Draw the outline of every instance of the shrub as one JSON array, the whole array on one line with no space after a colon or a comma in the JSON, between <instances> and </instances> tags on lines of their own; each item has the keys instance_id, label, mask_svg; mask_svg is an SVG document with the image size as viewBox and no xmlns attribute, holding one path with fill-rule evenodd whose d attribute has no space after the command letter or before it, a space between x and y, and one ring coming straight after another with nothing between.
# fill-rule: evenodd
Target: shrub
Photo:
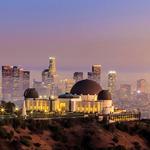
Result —
<instances>
[{"instance_id":1,"label":"shrub","mask_svg":"<svg viewBox=\"0 0 150 150\"><path fill-rule=\"evenodd\" d=\"M21 148L20 142L18 140L14 140L9 144L16 150L20 150Z\"/></svg>"},{"instance_id":2,"label":"shrub","mask_svg":"<svg viewBox=\"0 0 150 150\"><path fill-rule=\"evenodd\" d=\"M148 129L144 128L146 129L141 129L139 132L140 135L147 140L148 143L150 140L150 129Z\"/></svg>"},{"instance_id":3,"label":"shrub","mask_svg":"<svg viewBox=\"0 0 150 150\"><path fill-rule=\"evenodd\" d=\"M15 129L15 131L19 134L20 134L20 130L19 129Z\"/></svg>"},{"instance_id":4,"label":"shrub","mask_svg":"<svg viewBox=\"0 0 150 150\"><path fill-rule=\"evenodd\" d=\"M120 122L122 123L117 123L116 126L116 128L124 132L128 132L129 130L128 125L126 123Z\"/></svg>"},{"instance_id":5,"label":"shrub","mask_svg":"<svg viewBox=\"0 0 150 150\"><path fill-rule=\"evenodd\" d=\"M0 120L0 126L6 125L5 124L5 120Z\"/></svg>"},{"instance_id":6,"label":"shrub","mask_svg":"<svg viewBox=\"0 0 150 150\"><path fill-rule=\"evenodd\" d=\"M25 138L29 140L32 140L32 137L30 136L23 136L23 138Z\"/></svg>"},{"instance_id":7,"label":"shrub","mask_svg":"<svg viewBox=\"0 0 150 150\"><path fill-rule=\"evenodd\" d=\"M116 143L120 142L119 141L118 136L116 135L111 139Z\"/></svg>"},{"instance_id":8,"label":"shrub","mask_svg":"<svg viewBox=\"0 0 150 150\"><path fill-rule=\"evenodd\" d=\"M22 143L24 145L28 147L30 146L30 144L29 140L23 137L20 138L20 143Z\"/></svg>"},{"instance_id":9,"label":"shrub","mask_svg":"<svg viewBox=\"0 0 150 150\"><path fill-rule=\"evenodd\" d=\"M135 149L137 150L141 150L141 146L138 142L134 142L133 144Z\"/></svg>"},{"instance_id":10,"label":"shrub","mask_svg":"<svg viewBox=\"0 0 150 150\"><path fill-rule=\"evenodd\" d=\"M29 120L27 125L29 130L33 132L34 130L34 133L37 129L36 126L36 122L33 120Z\"/></svg>"},{"instance_id":11,"label":"shrub","mask_svg":"<svg viewBox=\"0 0 150 150\"><path fill-rule=\"evenodd\" d=\"M72 121L71 119L64 119L64 121L63 119L61 123L64 128L69 128L73 126Z\"/></svg>"},{"instance_id":12,"label":"shrub","mask_svg":"<svg viewBox=\"0 0 150 150\"><path fill-rule=\"evenodd\" d=\"M103 128L113 133L114 132L116 128L114 124L105 124L104 123Z\"/></svg>"},{"instance_id":13,"label":"shrub","mask_svg":"<svg viewBox=\"0 0 150 150\"><path fill-rule=\"evenodd\" d=\"M4 128L0 127L0 137L6 139L8 134L7 133L7 132Z\"/></svg>"},{"instance_id":14,"label":"shrub","mask_svg":"<svg viewBox=\"0 0 150 150\"><path fill-rule=\"evenodd\" d=\"M47 127L51 130L50 131L57 133L60 132L61 128L60 126L53 124L51 125L50 125Z\"/></svg>"},{"instance_id":15,"label":"shrub","mask_svg":"<svg viewBox=\"0 0 150 150\"><path fill-rule=\"evenodd\" d=\"M123 145L120 145L116 146L114 150L126 150L126 149Z\"/></svg>"},{"instance_id":16,"label":"shrub","mask_svg":"<svg viewBox=\"0 0 150 150\"><path fill-rule=\"evenodd\" d=\"M36 147L40 147L42 145L39 143L34 143L35 148Z\"/></svg>"},{"instance_id":17,"label":"shrub","mask_svg":"<svg viewBox=\"0 0 150 150\"><path fill-rule=\"evenodd\" d=\"M16 118L14 118L12 122L12 125L14 129L16 129L21 126L21 122L20 119Z\"/></svg>"},{"instance_id":18,"label":"shrub","mask_svg":"<svg viewBox=\"0 0 150 150\"><path fill-rule=\"evenodd\" d=\"M10 141L12 139L14 135L14 131L10 131L10 133L7 133L7 137Z\"/></svg>"},{"instance_id":19,"label":"shrub","mask_svg":"<svg viewBox=\"0 0 150 150\"><path fill-rule=\"evenodd\" d=\"M81 141L81 149L90 150L95 150L96 149L94 143L93 145L93 141L92 138L90 134L86 134L84 131L83 137Z\"/></svg>"}]
</instances>

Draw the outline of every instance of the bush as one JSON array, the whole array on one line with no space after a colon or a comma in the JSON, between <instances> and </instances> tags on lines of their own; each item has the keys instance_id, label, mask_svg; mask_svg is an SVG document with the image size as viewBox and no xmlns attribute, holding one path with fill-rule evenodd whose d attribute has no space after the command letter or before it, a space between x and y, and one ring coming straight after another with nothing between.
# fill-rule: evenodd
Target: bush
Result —
<instances>
[{"instance_id":1,"label":"bush","mask_svg":"<svg viewBox=\"0 0 150 150\"><path fill-rule=\"evenodd\" d=\"M61 123L64 128L69 128L73 126L72 120L70 119L64 119L64 121L63 119Z\"/></svg>"},{"instance_id":2,"label":"bush","mask_svg":"<svg viewBox=\"0 0 150 150\"><path fill-rule=\"evenodd\" d=\"M119 141L118 136L116 135L111 139L116 143L120 142Z\"/></svg>"},{"instance_id":3,"label":"bush","mask_svg":"<svg viewBox=\"0 0 150 150\"><path fill-rule=\"evenodd\" d=\"M113 133L114 132L116 128L114 124L105 124L104 123L103 128Z\"/></svg>"},{"instance_id":4,"label":"bush","mask_svg":"<svg viewBox=\"0 0 150 150\"><path fill-rule=\"evenodd\" d=\"M61 127L55 124L51 124L53 125L49 125L48 128L49 128L51 132L56 133L60 132L61 128Z\"/></svg>"},{"instance_id":5,"label":"bush","mask_svg":"<svg viewBox=\"0 0 150 150\"><path fill-rule=\"evenodd\" d=\"M146 129L141 129L139 132L140 135L147 140L148 144L150 140L150 129L148 129L144 128Z\"/></svg>"},{"instance_id":6,"label":"bush","mask_svg":"<svg viewBox=\"0 0 150 150\"><path fill-rule=\"evenodd\" d=\"M90 133L86 133L86 129L83 134L83 137L81 141L81 149L90 150L95 150L96 149L94 144L93 143L92 135Z\"/></svg>"},{"instance_id":7,"label":"bush","mask_svg":"<svg viewBox=\"0 0 150 150\"><path fill-rule=\"evenodd\" d=\"M15 131L19 134L20 134L20 130L19 129L15 129Z\"/></svg>"},{"instance_id":8,"label":"bush","mask_svg":"<svg viewBox=\"0 0 150 150\"><path fill-rule=\"evenodd\" d=\"M34 143L35 148L36 147L40 147L42 145L39 143Z\"/></svg>"},{"instance_id":9,"label":"bush","mask_svg":"<svg viewBox=\"0 0 150 150\"><path fill-rule=\"evenodd\" d=\"M120 145L116 146L114 150L126 150L126 149L123 145Z\"/></svg>"},{"instance_id":10,"label":"bush","mask_svg":"<svg viewBox=\"0 0 150 150\"><path fill-rule=\"evenodd\" d=\"M23 137L20 138L20 143L22 143L24 145L28 147L30 146L30 144L29 140Z\"/></svg>"},{"instance_id":11,"label":"bush","mask_svg":"<svg viewBox=\"0 0 150 150\"><path fill-rule=\"evenodd\" d=\"M14 118L12 122L12 126L15 130L16 129L21 126L21 122L20 119L16 118Z\"/></svg>"},{"instance_id":12,"label":"bush","mask_svg":"<svg viewBox=\"0 0 150 150\"><path fill-rule=\"evenodd\" d=\"M11 130L10 133L7 133L7 138L10 140L13 138L14 134L13 130L12 132Z\"/></svg>"},{"instance_id":13,"label":"bush","mask_svg":"<svg viewBox=\"0 0 150 150\"><path fill-rule=\"evenodd\" d=\"M23 136L23 138L30 140L32 140L32 137L30 136Z\"/></svg>"},{"instance_id":14,"label":"bush","mask_svg":"<svg viewBox=\"0 0 150 150\"><path fill-rule=\"evenodd\" d=\"M9 144L16 150L20 150L21 149L21 145L19 141L18 140L14 140Z\"/></svg>"},{"instance_id":15,"label":"bush","mask_svg":"<svg viewBox=\"0 0 150 150\"><path fill-rule=\"evenodd\" d=\"M29 121L28 119L27 125L28 129L33 132L37 132L40 133L38 132L42 133L42 131L48 129L49 121L45 120L39 121L41 120L38 121L30 119Z\"/></svg>"},{"instance_id":16,"label":"bush","mask_svg":"<svg viewBox=\"0 0 150 150\"><path fill-rule=\"evenodd\" d=\"M121 123L117 123L116 126L117 129L122 131L125 132L129 132L129 129L127 124L122 122Z\"/></svg>"},{"instance_id":17,"label":"bush","mask_svg":"<svg viewBox=\"0 0 150 150\"><path fill-rule=\"evenodd\" d=\"M0 120L0 126L6 125L5 124L5 120Z\"/></svg>"},{"instance_id":18,"label":"bush","mask_svg":"<svg viewBox=\"0 0 150 150\"><path fill-rule=\"evenodd\" d=\"M0 137L6 139L8 135L6 130L4 128L0 127Z\"/></svg>"},{"instance_id":19,"label":"bush","mask_svg":"<svg viewBox=\"0 0 150 150\"><path fill-rule=\"evenodd\" d=\"M134 142L133 144L135 149L137 150L141 150L141 146L138 142Z\"/></svg>"}]
</instances>

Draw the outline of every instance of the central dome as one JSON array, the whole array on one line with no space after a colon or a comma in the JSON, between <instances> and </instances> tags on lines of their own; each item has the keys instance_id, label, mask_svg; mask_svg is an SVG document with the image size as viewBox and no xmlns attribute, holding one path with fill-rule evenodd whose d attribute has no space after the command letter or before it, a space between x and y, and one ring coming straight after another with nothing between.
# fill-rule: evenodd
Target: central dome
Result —
<instances>
[{"instance_id":1,"label":"central dome","mask_svg":"<svg viewBox=\"0 0 150 150\"><path fill-rule=\"evenodd\" d=\"M24 95L25 98L38 98L39 97L38 93L35 88L29 88L25 90Z\"/></svg>"},{"instance_id":2,"label":"central dome","mask_svg":"<svg viewBox=\"0 0 150 150\"><path fill-rule=\"evenodd\" d=\"M92 80L86 79L84 80L82 80L76 83L72 88L70 92L71 94L84 95L89 95L87 94L92 95L96 95L94 94L98 95L98 94L102 89L100 85L96 82Z\"/></svg>"}]
</instances>

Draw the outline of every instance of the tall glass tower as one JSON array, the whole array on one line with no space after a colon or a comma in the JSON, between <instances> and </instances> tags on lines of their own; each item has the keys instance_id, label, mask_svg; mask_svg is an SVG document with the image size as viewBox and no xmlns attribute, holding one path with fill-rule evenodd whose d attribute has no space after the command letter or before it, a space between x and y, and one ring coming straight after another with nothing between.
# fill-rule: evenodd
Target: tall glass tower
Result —
<instances>
[{"instance_id":1,"label":"tall glass tower","mask_svg":"<svg viewBox=\"0 0 150 150\"><path fill-rule=\"evenodd\" d=\"M55 57L49 57L49 71L50 75L56 75L56 61Z\"/></svg>"},{"instance_id":2,"label":"tall glass tower","mask_svg":"<svg viewBox=\"0 0 150 150\"><path fill-rule=\"evenodd\" d=\"M112 96L112 98L115 94L116 88L116 81L117 75L116 71L109 71L108 74L108 89Z\"/></svg>"}]
</instances>

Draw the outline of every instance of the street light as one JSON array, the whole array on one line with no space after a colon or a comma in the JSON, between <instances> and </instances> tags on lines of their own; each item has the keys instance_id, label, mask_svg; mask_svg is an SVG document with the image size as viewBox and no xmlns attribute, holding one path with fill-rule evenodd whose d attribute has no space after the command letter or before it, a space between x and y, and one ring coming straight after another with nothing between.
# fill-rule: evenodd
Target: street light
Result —
<instances>
[{"instance_id":1,"label":"street light","mask_svg":"<svg viewBox=\"0 0 150 150\"><path fill-rule=\"evenodd\" d=\"M6 110L4 108L1 108L1 113L2 113Z\"/></svg>"},{"instance_id":2,"label":"street light","mask_svg":"<svg viewBox=\"0 0 150 150\"><path fill-rule=\"evenodd\" d=\"M54 95L51 95L50 99L51 98L53 100L55 98Z\"/></svg>"},{"instance_id":3,"label":"street light","mask_svg":"<svg viewBox=\"0 0 150 150\"><path fill-rule=\"evenodd\" d=\"M16 106L15 111L18 112L19 108L17 107Z\"/></svg>"}]
</instances>

